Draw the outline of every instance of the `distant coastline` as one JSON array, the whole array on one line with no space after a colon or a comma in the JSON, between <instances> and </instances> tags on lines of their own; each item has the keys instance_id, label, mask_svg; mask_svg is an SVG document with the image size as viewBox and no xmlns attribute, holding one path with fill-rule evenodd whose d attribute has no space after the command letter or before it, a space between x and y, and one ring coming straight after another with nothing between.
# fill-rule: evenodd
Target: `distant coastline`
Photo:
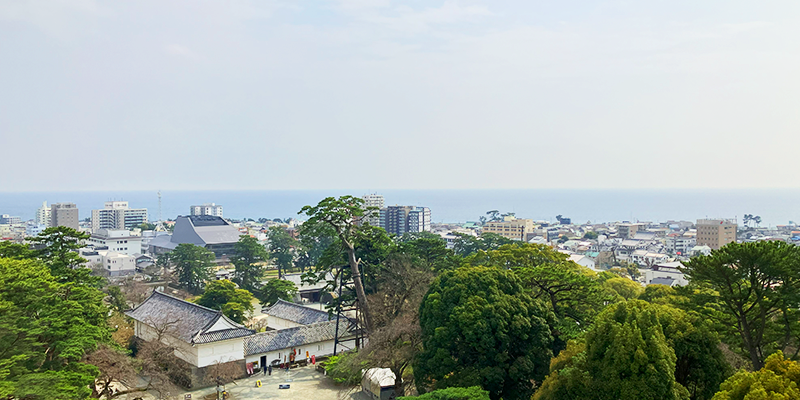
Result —
<instances>
[{"instance_id":1,"label":"distant coastline","mask_svg":"<svg viewBox=\"0 0 800 400\"><path fill-rule=\"evenodd\" d=\"M223 205L225 218L296 218L301 206L313 204L325 197L347 194L358 196L372 192L383 194L387 205L401 204L431 207L433 223L475 221L489 209L515 213L520 217L551 221L559 214L572 219L573 223L594 222L692 220L707 217L741 218L745 213L760 215L764 226L800 222L800 189L641 189L586 190L578 189L506 189L502 190L388 190L378 191L356 190L278 190L256 191L162 191L163 218L167 219L188 214L189 205L211 202ZM151 220L158 219L158 199L156 191L94 191L90 192L44 192L0 193L0 213L20 216L25 220L30 219L42 202L74 202L79 206L81 218L89 218L92 209L102 208L104 200L127 200L132 207L146 207Z\"/></svg>"}]
</instances>

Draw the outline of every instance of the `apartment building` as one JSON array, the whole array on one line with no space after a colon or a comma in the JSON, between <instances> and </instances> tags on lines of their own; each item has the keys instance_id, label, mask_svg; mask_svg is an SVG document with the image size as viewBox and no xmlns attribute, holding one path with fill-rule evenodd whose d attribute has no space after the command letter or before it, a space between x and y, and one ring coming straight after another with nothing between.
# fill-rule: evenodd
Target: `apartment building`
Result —
<instances>
[{"instance_id":1,"label":"apartment building","mask_svg":"<svg viewBox=\"0 0 800 400\"><path fill-rule=\"evenodd\" d=\"M0 224L12 225L21 224L22 220L19 216L13 216L6 214L2 214L4 215L0 215Z\"/></svg>"},{"instance_id":2,"label":"apartment building","mask_svg":"<svg viewBox=\"0 0 800 400\"><path fill-rule=\"evenodd\" d=\"M491 221L485 223L482 229L482 233L492 233L514 240L526 240L527 235L534 232L535 226L534 221L530 219L520 219L513 216L506 216L503 221Z\"/></svg>"},{"instance_id":3,"label":"apartment building","mask_svg":"<svg viewBox=\"0 0 800 400\"><path fill-rule=\"evenodd\" d=\"M617 225L618 237L625 239L632 239L636 234L639 230L643 230L645 228L645 224L629 223L623 223Z\"/></svg>"},{"instance_id":4,"label":"apartment building","mask_svg":"<svg viewBox=\"0 0 800 400\"><path fill-rule=\"evenodd\" d=\"M79 229L79 211L77 207L74 203L56 203L51 205L51 209L50 216L51 214L50 226L52 227L63 226L75 229Z\"/></svg>"},{"instance_id":5,"label":"apartment building","mask_svg":"<svg viewBox=\"0 0 800 400\"><path fill-rule=\"evenodd\" d=\"M37 209L34 220L36 225L44 225L45 227L49 227L51 220L51 208L47 206L47 202L44 201L41 207Z\"/></svg>"},{"instance_id":6,"label":"apartment building","mask_svg":"<svg viewBox=\"0 0 800 400\"><path fill-rule=\"evenodd\" d=\"M426 207L406 206L396 206L383 207L380 211L379 225L387 231L387 233L400 236L406 233L427 232L431 231L431 214L430 209Z\"/></svg>"},{"instance_id":7,"label":"apartment building","mask_svg":"<svg viewBox=\"0 0 800 400\"><path fill-rule=\"evenodd\" d=\"M699 219L697 222L696 244L699 246L707 246L714 250L716 250L728 244L736 241L737 229L737 223L735 219Z\"/></svg>"},{"instance_id":8,"label":"apartment building","mask_svg":"<svg viewBox=\"0 0 800 400\"><path fill-rule=\"evenodd\" d=\"M196 205L190 206L190 215L195 216L200 216L205 215L210 216L223 217L223 207L214 203L205 203L201 205Z\"/></svg>"},{"instance_id":9,"label":"apartment building","mask_svg":"<svg viewBox=\"0 0 800 400\"><path fill-rule=\"evenodd\" d=\"M148 216L147 209L143 208L139 209L131 209L126 201L110 201L104 203L104 209L98 210L92 210L92 231L95 232L101 229L119 230L120 229L132 229L144 223L148 222Z\"/></svg>"},{"instance_id":10,"label":"apartment building","mask_svg":"<svg viewBox=\"0 0 800 400\"><path fill-rule=\"evenodd\" d=\"M368 223L372 226L380 226L380 209L384 208L385 206L384 196L376 194L368 194L361 197L364 201L364 207L367 208L371 207L375 207L378 209L367 213L362 220L364 223Z\"/></svg>"}]
</instances>

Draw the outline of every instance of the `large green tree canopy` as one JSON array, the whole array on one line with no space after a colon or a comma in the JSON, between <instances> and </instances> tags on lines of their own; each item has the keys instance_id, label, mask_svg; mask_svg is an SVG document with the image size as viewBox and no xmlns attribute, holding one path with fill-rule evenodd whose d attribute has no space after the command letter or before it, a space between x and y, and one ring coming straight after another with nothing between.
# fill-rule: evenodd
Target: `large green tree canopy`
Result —
<instances>
[{"instance_id":1,"label":"large green tree canopy","mask_svg":"<svg viewBox=\"0 0 800 400\"><path fill-rule=\"evenodd\" d=\"M210 279L212 274L211 269L215 259L214 253L200 246L186 243L181 243L169 255L169 261L173 263L178 282L186 288L191 293L198 294L204 285L206 281Z\"/></svg>"},{"instance_id":2,"label":"large green tree canopy","mask_svg":"<svg viewBox=\"0 0 800 400\"><path fill-rule=\"evenodd\" d=\"M74 282L61 282L52 275L48 267L36 260L16 260L0 258L0 398L45 400L54 399L86 399L91 393L89 387L97 373L97 368L80 362L85 354L94 349L98 342L108 340L109 334L106 322L108 309L102 303L104 294L92 286Z\"/></svg>"},{"instance_id":3,"label":"large green tree canopy","mask_svg":"<svg viewBox=\"0 0 800 400\"><path fill-rule=\"evenodd\" d=\"M513 244L500 246L497 250L479 251L466 259L473 265L488 265L512 270L520 279L527 293L543 302L554 312L557 319L554 331L559 340L557 350L563 348L566 340L577 337L589 326L596 313L603 308L604 304L612 298L603 290L596 274L588 269L568 260L568 256L547 246L534 244Z\"/></svg>"},{"instance_id":4,"label":"large green tree canopy","mask_svg":"<svg viewBox=\"0 0 800 400\"><path fill-rule=\"evenodd\" d=\"M800 349L800 332L798 307L800 307L800 247L777 241L762 241L749 243L731 243L707 256L698 256L685 263L685 272L696 289L694 298L698 310L716 321L721 329L727 329L726 336L734 344L738 344L755 369L761 369L765 356L777 350L785 350L790 346Z\"/></svg>"},{"instance_id":5,"label":"large green tree canopy","mask_svg":"<svg viewBox=\"0 0 800 400\"><path fill-rule=\"evenodd\" d=\"M446 272L434 280L421 305L419 318L422 331L423 349L413 367L418 388L435 388L480 386L491 393L492 399L528 399L532 393L533 387L532 381L541 380L546 372L551 355L552 338L547 320L550 314L542 304L525 294L518 278L510 271L489 267L478 266L461 268Z\"/></svg>"},{"instance_id":6,"label":"large green tree canopy","mask_svg":"<svg viewBox=\"0 0 800 400\"><path fill-rule=\"evenodd\" d=\"M242 323L248 319L252 314L254 310L252 302L254 297L249 291L242 289L238 289L234 283L228 280L216 280L208 283L202 296L196 302L201 305L209 308L222 311L225 316L238 323Z\"/></svg>"},{"instance_id":7,"label":"large green tree canopy","mask_svg":"<svg viewBox=\"0 0 800 400\"><path fill-rule=\"evenodd\" d=\"M588 331L583 344L572 343L551 363L551 373L533 399L540 400L583 399L592 400L625 400L688 399L689 395L685 388L675 381L676 355L665 336L659 317L659 306L636 300L611 305L598 315L592 328Z\"/></svg>"},{"instance_id":8,"label":"large green tree canopy","mask_svg":"<svg viewBox=\"0 0 800 400\"><path fill-rule=\"evenodd\" d=\"M264 246L259 243L258 240L248 235L241 235L234 248L234 253L231 260L235 267L235 271L233 281L238 284L241 288L254 293L260 286L263 274L264 264L270 258Z\"/></svg>"},{"instance_id":9,"label":"large green tree canopy","mask_svg":"<svg viewBox=\"0 0 800 400\"><path fill-rule=\"evenodd\" d=\"M714 396L712 400L781 400L800 399L800 364L794 361L786 360L782 352L778 351L767 358L764 367L760 370L753 372L741 370L720 385L720 391Z\"/></svg>"}]
</instances>

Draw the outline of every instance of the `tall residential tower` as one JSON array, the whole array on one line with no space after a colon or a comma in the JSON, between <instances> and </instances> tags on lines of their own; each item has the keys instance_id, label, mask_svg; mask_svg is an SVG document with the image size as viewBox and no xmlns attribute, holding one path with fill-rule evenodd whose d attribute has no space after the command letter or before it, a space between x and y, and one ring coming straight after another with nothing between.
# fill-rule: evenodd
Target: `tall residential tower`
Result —
<instances>
[{"instance_id":1,"label":"tall residential tower","mask_svg":"<svg viewBox=\"0 0 800 400\"><path fill-rule=\"evenodd\" d=\"M113 230L124 229L131 229L149 221L148 216L147 209L143 208L139 209L131 209L126 201L110 201L104 203L104 209L98 210L92 210L92 231L97 232L101 229L109 229Z\"/></svg>"}]
</instances>

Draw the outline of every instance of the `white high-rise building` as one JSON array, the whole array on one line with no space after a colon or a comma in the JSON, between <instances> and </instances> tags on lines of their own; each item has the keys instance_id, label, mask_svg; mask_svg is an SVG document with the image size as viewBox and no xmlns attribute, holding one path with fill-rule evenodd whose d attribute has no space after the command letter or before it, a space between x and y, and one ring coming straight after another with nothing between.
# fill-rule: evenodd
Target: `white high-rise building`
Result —
<instances>
[{"instance_id":1,"label":"white high-rise building","mask_svg":"<svg viewBox=\"0 0 800 400\"><path fill-rule=\"evenodd\" d=\"M361 196L364 201L364 207L377 207L377 210L368 211L368 215L365 215L363 221L367 223L372 226L379 227L380 225L380 212L379 210L385 207L384 196L376 194L369 194Z\"/></svg>"},{"instance_id":2,"label":"white high-rise building","mask_svg":"<svg viewBox=\"0 0 800 400\"><path fill-rule=\"evenodd\" d=\"M100 210L92 210L92 231L97 232L101 229L131 229L149 221L148 220L147 209L130 209L127 201L110 201L104 203L104 209Z\"/></svg>"},{"instance_id":3,"label":"white high-rise building","mask_svg":"<svg viewBox=\"0 0 800 400\"><path fill-rule=\"evenodd\" d=\"M223 207L214 203L207 203L200 205L195 205L190 207L190 215L196 216L197 215L205 215L216 216L222 218L223 216Z\"/></svg>"},{"instance_id":4,"label":"white high-rise building","mask_svg":"<svg viewBox=\"0 0 800 400\"><path fill-rule=\"evenodd\" d=\"M51 217L51 208L47 206L47 202L45 200L42 204L42 207L38 208L35 215L35 225L43 225L45 228L50 227Z\"/></svg>"}]
</instances>

